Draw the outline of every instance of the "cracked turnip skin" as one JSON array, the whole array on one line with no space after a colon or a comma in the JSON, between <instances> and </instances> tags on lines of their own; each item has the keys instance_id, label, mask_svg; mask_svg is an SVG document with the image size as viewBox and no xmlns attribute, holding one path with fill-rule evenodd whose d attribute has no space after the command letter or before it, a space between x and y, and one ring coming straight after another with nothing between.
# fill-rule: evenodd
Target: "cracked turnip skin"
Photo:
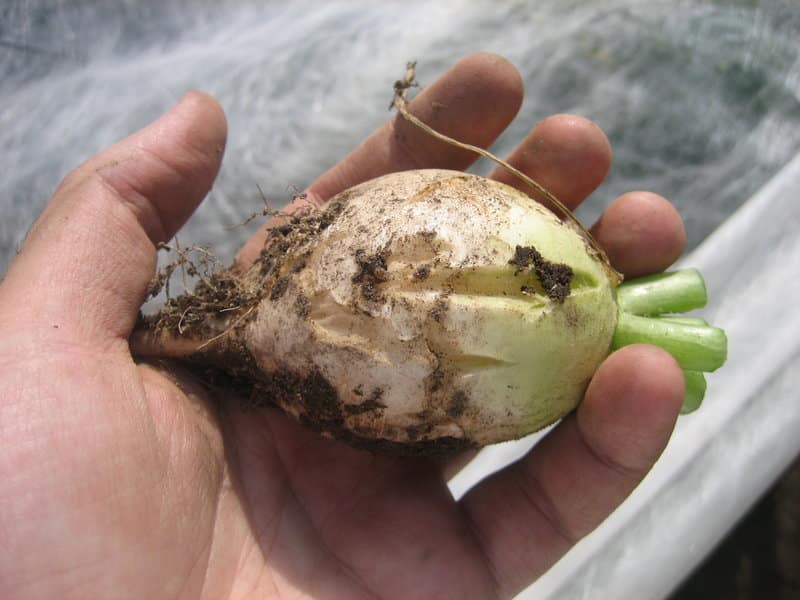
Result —
<instances>
[{"instance_id":1,"label":"cracked turnip skin","mask_svg":"<svg viewBox=\"0 0 800 600\"><path fill-rule=\"evenodd\" d=\"M322 377L336 393L326 400L323 417L309 413L321 407L291 398L283 399L281 408L324 431L346 429L359 437L404 443L448 437L479 445L517 438L554 422L576 406L597 367L607 354L616 322L616 305L606 272L581 235L520 191L487 179L458 172L429 170L395 173L361 184L333 201L344 201L337 219L320 234L302 269L290 275L280 297L264 300L241 336L256 363L267 373L290 371L303 377ZM559 302L542 291L534 274L509 264L517 247L535 247L549 262L569 265L574 274L569 295Z\"/></svg>"},{"instance_id":2,"label":"cracked turnip skin","mask_svg":"<svg viewBox=\"0 0 800 600\"><path fill-rule=\"evenodd\" d=\"M422 450L476 446L518 438L558 420L577 406L595 370L608 354L617 315L613 286L602 263L580 232L514 188L475 175L441 170L419 170L391 174L363 183L340 194L328 204L326 224L288 247L279 260L262 259L242 278L245 286L269 286L251 313L238 324L235 315L213 317L215 331L232 330L202 354L229 366L239 357L257 384L255 392L320 432L361 445ZM560 289L523 258L533 255L568 283ZM190 354L197 341L188 336L179 355Z\"/></svg>"}]
</instances>

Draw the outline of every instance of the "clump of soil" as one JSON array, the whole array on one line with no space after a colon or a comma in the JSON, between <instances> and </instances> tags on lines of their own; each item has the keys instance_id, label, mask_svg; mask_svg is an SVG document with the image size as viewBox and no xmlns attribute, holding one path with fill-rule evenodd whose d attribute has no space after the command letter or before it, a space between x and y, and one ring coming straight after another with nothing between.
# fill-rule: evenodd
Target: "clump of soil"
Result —
<instances>
[{"instance_id":1,"label":"clump of soil","mask_svg":"<svg viewBox=\"0 0 800 600\"><path fill-rule=\"evenodd\" d=\"M306 258L319 234L330 226L336 219L344 208L346 198L330 203L322 210L310 208L305 208L285 217L288 221L269 230L264 247L254 264L258 269L263 279L261 283L270 290L270 298L274 300L282 296L292 276L306 268Z\"/></svg>"},{"instance_id":2,"label":"clump of soil","mask_svg":"<svg viewBox=\"0 0 800 600\"><path fill-rule=\"evenodd\" d=\"M554 263L547 260L532 246L516 246L514 257L509 260L509 264L516 266L515 275L532 268L543 289L549 298L557 302L562 302L571 293L571 284L573 277L573 271L568 265L560 263ZM536 290L530 286L522 286L521 290L525 293L532 293Z\"/></svg>"},{"instance_id":3,"label":"clump of soil","mask_svg":"<svg viewBox=\"0 0 800 600\"><path fill-rule=\"evenodd\" d=\"M352 415L373 411L385 409L386 405L381 400L385 391L381 388L376 388L366 399L358 404L348 404L344 406L345 412ZM363 390L357 389L352 392L358 396L363 396Z\"/></svg>"},{"instance_id":4,"label":"clump of soil","mask_svg":"<svg viewBox=\"0 0 800 600\"><path fill-rule=\"evenodd\" d=\"M427 279L431 272L431 266L428 264L423 264L416 269L413 274L413 278L417 281L421 281Z\"/></svg>"},{"instance_id":5,"label":"clump of soil","mask_svg":"<svg viewBox=\"0 0 800 600\"><path fill-rule=\"evenodd\" d=\"M352 278L352 282L360 285L362 295L366 300L374 302L380 302L383 297L379 290L379 285L387 280L387 259L390 253L385 249L372 255L368 255L364 249L357 249L355 253L355 260L358 270Z\"/></svg>"}]
</instances>

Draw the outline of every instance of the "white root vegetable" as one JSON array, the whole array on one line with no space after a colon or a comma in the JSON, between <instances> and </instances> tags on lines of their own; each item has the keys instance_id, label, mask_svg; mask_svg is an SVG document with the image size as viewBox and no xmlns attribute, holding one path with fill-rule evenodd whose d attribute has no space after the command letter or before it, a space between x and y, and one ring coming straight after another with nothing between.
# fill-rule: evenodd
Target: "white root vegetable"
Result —
<instances>
[{"instance_id":1,"label":"white root vegetable","mask_svg":"<svg viewBox=\"0 0 800 600\"><path fill-rule=\"evenodd\" d=\"M356 186L333 199L325 210L299 217L272 232L261 258L241 278L221 277L207 282L149 319L131 342L138 355L174 356L219 366L235 376L235 381L252 380L251 403L277 403L283 410L325 434L358 444L406 452L424 452L480 445L521 437L561 418L578 404L593 373L609 352L617 319L614 287L605 265L579 231L512 187L460 171L423 170L391 174Z\"/></svg>"}]
</instances>

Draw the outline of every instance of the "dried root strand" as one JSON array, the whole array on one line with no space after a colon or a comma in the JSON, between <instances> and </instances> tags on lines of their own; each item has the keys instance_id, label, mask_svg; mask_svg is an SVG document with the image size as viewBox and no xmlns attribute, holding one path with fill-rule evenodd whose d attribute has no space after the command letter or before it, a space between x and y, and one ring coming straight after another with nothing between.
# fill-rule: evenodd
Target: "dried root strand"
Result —
<instances>
[{"instance_id":1,"label":"dried root strand","mask_svg":"<svg viewBox=\"0 0 800 600\"><path fill-rule=\"evenodd\" d=\"M166 298L164 307L155 315L145 318L146 326L155 331L168 329L182 336L188 333L191 329L204 328L208 315L229 313L239 311L249 314L258 300L255 294L247 293L240 279L229 270L221 268L221 263L210 249L200 246L182 247L176 238L174 245L159 244L159 248L176 254L176 258L162 267L148 286L148 297L155 297L164 290ZM185 291L176 297L171 297L169 286L172 275L180 269ZM195 284L192 290L190 285L193 280Z\"/></svg>"},{"instance_id":2,"label":"dried root strand","mask_svg":"<svg viewBox=\"0 0 800 600\"><path fill-rule=\"evenodd\" d=\"M284 211L272 208L266 195L260 185L256 185L265 208L260 211L254 212L243 221L227 228L230 230L245 226L258 217L283 218L281 219L289 218L291 214ZM291 201L293 202L299 199L306 199L306 194L292 187L292 196Z\"/></svg>"}]
</instances>

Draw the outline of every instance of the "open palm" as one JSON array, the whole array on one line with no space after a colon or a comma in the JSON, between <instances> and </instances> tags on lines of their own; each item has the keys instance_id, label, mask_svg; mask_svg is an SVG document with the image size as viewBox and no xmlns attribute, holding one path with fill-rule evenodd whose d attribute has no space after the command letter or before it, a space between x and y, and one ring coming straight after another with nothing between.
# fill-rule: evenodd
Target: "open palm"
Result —
<instances>
[{"instance_id":1,"label":"open palm","mask_svg":"<svg viewBox=\"0 0 800 600\"><path fill-rule=\"evenodd\" d=\"M682 399L682 374L670 357L658 349L637 345L612 354L598 371L581 406L526 457L475 487L457 503L448 492L443 463L375 455L316 436L274 409L243 413L224 399L214 399L177 364L136 364L127 343L155 266L156 243L170 239L207 192L219 168L226 132L224 116L212 98L193 92L154 124L89 160L66 178L29 234L0 289L0 597L151 598L163 597L466 598L508 597L530 583L611 512L639 482L666 445ZM477 55L462 60L412 103L412 112L446 134L482 146L490 144L512 120L523 98L519 78L512 66L497 56ZM564 114L538 123L509 159L573 208L602 181L611 162L607 139L594 123ZM664 269L678 256L684 243L681 221L666 200L649 193L628 193L613 203L593 229L617 268L631 276ZM474 157L426 137L402 121L392 120L309 188L306 201L321 203L345 187L387 172L422 167L465 169ZM263 242L263 234L244 247L238 260L251 261ZM499 170L493 177L515 184Z\"/></svg>"}]
</instances>

